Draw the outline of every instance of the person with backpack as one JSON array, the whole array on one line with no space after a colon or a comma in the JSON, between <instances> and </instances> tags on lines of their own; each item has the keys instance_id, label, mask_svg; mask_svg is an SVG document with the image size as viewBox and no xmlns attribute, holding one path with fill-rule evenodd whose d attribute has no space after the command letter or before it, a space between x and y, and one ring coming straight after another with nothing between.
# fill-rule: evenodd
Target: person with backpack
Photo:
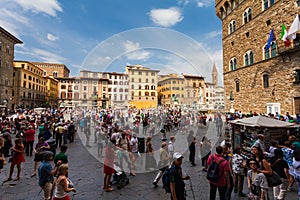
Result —
<instances>
[{"instance_id":1,"label":"person with backpack","mask_svg":"<svg viewBox=\"0 0 300 200\"><path fill-rule=\"evenodd\" d=\"M216 192L218 188L220 199L221 200L225 200L226 192L228 188L231 188L230 175L230 170L228 161L223 158L223 149L221 146L217 146L216 149L216 153L209 156L207 163L208 167L207 174L207 179L209 180L210 186L210 200L215 200L216 198Z\"/></svg>"},{"instance_id":2,"label":"person with backpack","mask_svg":"<svg viewBox=\"0 0 300 200\"><path fill-rule=\"evenodd\" d=\"M271 162L271 166L272 170L276 172L280 177L282 181L282 184L273 187L273 190L274 200L281 200L285 199L285 197L288 185L289 167L287 161L283 160L283 152L281 149L277 148L274 151L274 157L272 157Z\"/></svg>"},{"instance_id":3,"label":"person with backpack","mask_svg":"<svg viewBox=\"0 0 300 200\"><path fill-rule=\"evenodd\" d=\"M173 155L173 160L172 164L169 169L166 170L166 175L163 179L164 187L166 191L167 192L171 193L171 200L184 200L186 199L185 190L185 185L184 180L189 180L190 176L189 175L183 176L182 171L181 164L182 166L183 157L180 153L176 152Z\"/></svg>"},{"instance_id":4,"label":"person with backpack","mask_svg":"<svg viewBox=\"0 0 300 200\"><path fill-rule=\"evenodd\" d=\"M51 193L52 185L54 180L54 176L56 173L57 169L60 164L60 160L58 163L54 168L51 166L50 161L52 161L53 157L53 153L50 151L46 151L43 155L43 161L40 165L38 169L39 185L42 189L44 192L44 200L50 200L51 198Z\"/></svg>"},{"instance_id":5,"label":"person with backpack","mask_svg":"<svg viewBox=\"0 0 300 200\"><path fill-rule=\"evenodd\" d=\"M160 179L162 176L165 170L169 167L168 164L169 160L169 156L167 150L167 144L166 142L162 142L161 147L159 151L159 158L160 158L158 163L158 167L159 171L155 178L153 182L153 184L155 188L158 187L157 184Z\"/></svg>"}]
</instances>

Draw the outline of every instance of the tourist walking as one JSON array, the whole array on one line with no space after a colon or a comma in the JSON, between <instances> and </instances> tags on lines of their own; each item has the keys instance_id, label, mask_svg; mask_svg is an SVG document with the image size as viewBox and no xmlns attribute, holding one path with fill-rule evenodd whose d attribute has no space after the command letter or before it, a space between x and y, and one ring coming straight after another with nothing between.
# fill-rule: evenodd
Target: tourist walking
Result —
<instances>
[{"instance_id":1,"label":"tourist walking","mask_svg":"<svg viewBox=\"0 0 300 200\"><path fill-rule=\"evenodd\" d=\"M242 156L241 155L241 149L242 148L238 147L233 150L232 165L233 177L234 189L234 193L238 193L239 198L240 197L244 197L246 196L243 192L244 181L245 169L247 168L246 163Z\"/></svg>"},{"instance_id":2,"label":"tourist walking","mask_svg":"<svg viewBox=\"0 0 300 200\"><path fill-rule=\"evenodd\" d=\"M187 140L188 140L189 150L189 160L191 164L191 166L196 166L195 161L196 147L196 143L197 141L195 136L194 135L194 131L192 130L190 130Z\"/></svg>"},{"instance_id":3,"label":"tourist walking","mask_svg":"<svg viewBox=\"0 0 300 200\"><path fill-rule=\"evenodd\" d=\"M114 173L114 158L115 156L114 145L112 142L108 142L108 143L105 149L105 157L103 171L104 169L104 185L103 190L104 188L106 192L114 191L112 190L114 189L110 187L110 182L111 178Z\"/></svg>"},{"instance_id":4,"label":"tourist walking","mask_svg":"<svg viewBox=\"0 0 300 200\"><path fill-rule=\"evenodd\" d=\"M24 153L24 146L21 139L16 139L15 141L15 145L13 149L12 150L12 154L10 170L8 179L3 182L11 181L12 180L12 176L14 171L14 167L17 166L17 175L15 181L19 180L20 179L21 167L21 163L24 162L25 162Z\"/></svg>"},{"instance_id":5,"label":"tourist walking","mask_svg":"<svg viewBox=\"0 0 300 200\"><path fill-rule=\"evenodd\" d=\"M183 176L182 169L181 165L182 165L183 160L183 156L179 153L178 152L174 152L173 156L173 160L169 174L170 185L171 193L171 200L184 200L186 199L186 195L185 186L184 180L189 180L190 178L190 176L189 175Z\"/></svg>"},{"instance_id":6,"label":"tourist walking","mask_svg":"<svg viewBox=\"0 0 300 200\"><path fill-rule=\"evenodd\" d=\"M209 139L205 136L203 136L201 141L200 144L200 153L201 157L202 169L203 171L207 171L208 165L207 167L207 162L209 155L210 157L211 151L211 143Z\"/></svg>"},{"instance_id":7,"label":"tourist walking","mask_svg":"<svg viewBox=\"0 0 300 200\"><path fill-rule=\"evenodd\" d=\"M280 177L282 181L282 184L273 187L273 190L274 200L281 200L285 199L286 191L287 193L288 181L289 171L289 167L286 161L284 160L283 159L283 154L282 150L277 148L277 149L274 150L274 156L271 161L271 167L273 171L277 173Z\"/></svg>"},{"instance_id":8,"label":"tourist walking","mask_svg":"<svg viewBox=\"0 0 300 200\"><path fill-rule=\"evenodd\" d=\"M76 189L74 187L74 185L70 184L70 180L68 178L68 164L62 164L58 167L57 172L57 176L52 187L52 191L54 191L53 200L71 200L70 196L67 194L72 191L76 193Z\"/></svg>"},{"instance_id":9,"label":"tourist walking","mask_svg":"<svg viewBox=\"0 0 300 200\"><path fill-rule=\"evenodd\" d=\"M158 167L159 171L156 176L153 182L153 184L156 188L157 186L158 182L162 176L165 170L169 167L168 162L169 164L169 156L167 150L167 144L166 142L162 142L161 147L159 151L159 158Z\"/></svg>"},{"instance_id":10,"label":"tourist walking","mask_svg":"<svg viewBox=\"0 0 300 200\"><path fill-rule=\"evenodd\" d=\"M225 200L225 198L226 192L228 188L231 188L230 175L230 170L228 161L223 158L223 149L221 146L217 146L216 149L216 153L209 156L207 163L209 167L213 162L216 162L218 165L218 169L217 167L218 174L217 172L218 177L216 181L209 181L210 187L210 200L215 200L216 198L216 193L218 188L220 200Z\"/></svg>"},{"instance_id":11,"label":"tourist walking","mask_svg":"<svg viewBox=\"0 0 300 200\"><path fill-rule=\"evenodd\" d=\"M248 170L247 175L247 183L249 192L248 196L251 196L253 199L268 200L268 183L266 178L264 174L259 171L260 166L258 161L255 159L250 159L248 160L247 161L247 165L250 170Z\"/></svg>"},{"instance_id":12,"label":"tourist walking","mask_svg":"<svg viewBox=\"0 0 300 200\"><path fill-rule=\"evenodd\" d=\"M54 179L54 175L55 175L57 170L57 166L59 166L60 162L60 160L54 168L51 166L50 161L54 160L53 159L53 153L50 151L45 151L43 155L43 161L40 165L38 169L39 185L42 189L44 192L44 200L51 200L51 196L52 184Z\"/></svg>"},{"instance_id":13,"label":"tourist walking","mask_svg":"<svg viewBox=\"0 0 300 200\"><path fill-rule=\"evenodd\" d=\"M151 144L152 137L150 136L149 135L146 139L146 156L145 169L147 170L152 169L152 170L156 168L157 167L155 158L154 157L154 151L152 147L152 142Z\"/></svg>"},{"instance_id":14,"label":"tourist walking","mask_svg":"<svg viewBox=\"0 0 300 200\"><path fill-rule=\"evenodd\" d=\"M32 126L29 126L28 130L27 131L26 130L24 134L25 140L25 150L26 156L32 156L34 141L35 131Z\"/></svg>"},{"instance_id":15,"label":"tourist walking","mask_svg":"<svg viewBox=\"0 0 300 200\"><path fill-rule=\"evenodd\" d=\"M34 152L35 153L34 160L34 166L33 175L32 173L31 177L36 176L36 171L38 166L38 162L44 161L43 160L43 155L44 151L46 151L50 150L50 147L48 143L44 141L44 139L45 138L41 137L38 139L38 143L35 145Z\"/></svg>"}]
</instances>

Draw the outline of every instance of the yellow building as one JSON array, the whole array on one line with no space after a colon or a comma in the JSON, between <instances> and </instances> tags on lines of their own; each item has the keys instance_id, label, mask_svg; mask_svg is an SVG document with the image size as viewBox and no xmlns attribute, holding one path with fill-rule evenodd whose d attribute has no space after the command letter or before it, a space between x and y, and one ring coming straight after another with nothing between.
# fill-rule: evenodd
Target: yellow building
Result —
<instances>
[{"instance_id":1,"label":"yellow building","mask_svg":"<svg viewBox=\"0 0 300 200\"><path fill-rule=\"evenodd\" d=\"M16 95L16 91L14 89L14 82L13 82L15 74L14 73L13 63L14 57L14 45L16 44L20 44L24 43L11 34L0 26L0 67L1 71L0 76L0 105L1 107L5 107L10 109L14 109L16 104L15 102L16 98L15 93Z\"/></svg>"},{"instance_id":2,"label":"yellow building","mask_svg":"<svg viewBox=\"0 0 300 200\"><path fill-rule=\"evenodd\" d=\"M185 79L177 74L171 74L167 75L163 75L159 76L158 87L158 104L162 106L168 107L179 106L183 104L185 104L185 96L184 83Z\"/></svg>"},{"instance_id":3,"label":"yellow building","mask_svg":"<svg viewBox=\"0 0 300 200\"><path fill-rule=\"evenodd\" d=\"M158 74L159 70L153 70L149 68L144 67L140 65L135 65L133 66L126 66L126 74L128 75L129 87L129 97L130 95L129 103L131 107L135 107L140 109L143 108L156 108L158 104L158 96L157 92L158 78Z\"/></svg>"},{"instance_id":4,"label":"yellow building","mask_svg":"<svg viewBox=\"0 0 300 200\"><path fill-rule=\"evenodd\" d=\"M47 82L46 86L47 86L46 104L46 106L49 106L57 108L58 106L58 80L54 79L54 77L52 76L47 76L46 78Z\"/></svg>"},{"instance_id":5,"label":"yellow building","mask_svg":"<svg viewBox=\"0 0 300 200\"><path fill-rule=\"evenodd\" d=\"M27 61L14 61L14 83L15 81L14 87L15 95L14 102L17 107L27 108L42 107L46 106L46 95L47 91L46 88L47 79L43 75L43 69L40 68Z\"/></svg>"}]
</instances>

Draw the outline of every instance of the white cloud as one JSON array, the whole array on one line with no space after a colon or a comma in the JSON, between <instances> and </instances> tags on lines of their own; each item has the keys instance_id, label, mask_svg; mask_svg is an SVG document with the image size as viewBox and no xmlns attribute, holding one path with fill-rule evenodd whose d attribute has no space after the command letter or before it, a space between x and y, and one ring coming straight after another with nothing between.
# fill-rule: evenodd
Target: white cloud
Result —
<instances>
[{"instance_id":1,"label":"white cloud","mask_svg":"<svg viewBox=\"0 0 300 200\"><path fill-rule=\"evenodd\" d=\"M31 58L31 60L41 61L42 62L59 63L63 63L66 59L58 54L50 52L45 50L34 48L32 50L23 48L19 49L16 49L15 52L21 54L22 54L26 56L30 56ZM21 50L22 49L24 50Z\"/></svg>"},{"instance_id":2,"label":"white cloud","mask_svg":"<svg viewBox=\"0 0 300 200\"><path fill-rule=\"evenodd\" d=\"M197 7L209 7L214 5L215 4L215 0L197 0Z\"/></svg>"},{"instance_id":3,"label":"white cloud","mask_svg":"<svg viewBox=\"0 0 300 200\"><path fill-rule=\"evenodd\" d=\"M51 16L57 16L57 12L63 12L63 10L58 1L59 0L30 0L32 1L26 0L15 0L15 2L19 5L25 10L29 10L34 13L44 13Z\"/></svg>"},{"instance_id":4,"label":"white cloud","mask_svg":"<svg viewBox=\"0 0 300 200\"><path fill-rule=\"evenodd\" d=\"M59 37L52 35L54 34L48 33L47 35L47 39L51 41L55 41L59 39Z\"/></svg>"},{"instance_id":5,"label":"white cloud","mask_svg":"<svg viewBox=\"0 0 300 200\"><path fill-rule=\"evenodd\" d=\"M180 5L187 6L185 5L189 4L190 1L188 0L177 0L177 4Z\"/></svg>"},{"instance_id":6,"label":"white cloud","mask_svg":"<svg viewBox=\"0 0 300 200\"><path fill-rule=\"evenodd\" d=\"M197 1L197 7L204 7L204 3L199 1L198 3Z\"/></svg>"},{"instance_id":7,"label":"white cloud","mask_svg":"<svg viewBox=\"0 0 300 200\"><path fill-rule=\"evenodd\" d=\"M220 30L218 31L213 31L209 33L205 34L205 38L208 39L212 39L220 35L222 35L222 31Z\"/></svg>"},{"instance_id":8,"label":"white cloud","mask_svg":"<svg viewBox=\"0 0 300 200\"><path fill-rule=\"evenodd\" d=\"M44 62L48 62L61 63L66 59L57 54L47 51L40 49L38 49L34 48L32 52L35 57L36 57L44 61Z\"/></svg>"},{"instance_id":9,"label":"white cloud","mask_svg":"<svg viewBox=\"0 0 300 200\"><path fill-rule=\"evenodd\" d=\"M165 27L169 27L173 26L182 21L184 17L182 15L181 10L177 7L170 7L172 8L164 9L152 9L149 14L151 20L157 25Z\"/></svg>"},{"instance_id":10,"label":"white cloud","mask_svg":"<svg viewBox=\"0 0 300 200\"><path fill-rule=\"evenodd\" d=\"M131 41L127 40L123 45L125 49L127 59L132 60L147 60L150 56L150 52L143 50L140 49L140 45L139 43L135 43Z\"/></svg>"}]
</instances>

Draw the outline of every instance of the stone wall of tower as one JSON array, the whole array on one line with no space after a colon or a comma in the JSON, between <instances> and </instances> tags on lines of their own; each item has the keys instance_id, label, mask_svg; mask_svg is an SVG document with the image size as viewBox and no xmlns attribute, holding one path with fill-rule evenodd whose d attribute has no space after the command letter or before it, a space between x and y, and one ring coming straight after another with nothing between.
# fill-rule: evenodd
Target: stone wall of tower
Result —
<instances>
[{"instance_id":1,"label":"stone wall of tower","mask_svg":"<svg viewBox=\"0 0 300 200\"><path fill-rule=\"evenodd\" d=\"M287 59L284 63L280 54L270 59L265 59L264 47L267 43L272 27L277 39L277 51L283 47L284 43L280 40L280 36L282 23L284 23L288 30L297 14L300 14L300 7L296 5L296 0L275 0L275 3L267 9L263 10L263 1L259 0L249 0L239 1L235 0L235 7L231 7L231 11L226 14L221 15L219 11L225 9L225 3L230 2L226 4L231 6L230 1L224 1L216 0L216 12L222 21L223 58L224 85L225 91L225 104L228 111L230 107L229 96L232 90L234 97L234 109L244 112L254 111L262 113L267 113L266 103L280 103L281 107L280 113L288 111L291 113L299 113L300 111L295 111L294 104L294 97L300 97L300 89L299 84L294 83L295 79L294 72L296 69L300 69L300 54L299 50L291 54L290 53L291 61ZM254 52L254 64L246 66L244 59L245 53L250 50ZM244 13L250 6L252 10L252 19L245 24L243 20ZM235 57L237 61L237 69L230 72L230 60ZM269 79L269 88L263 88L263 75L268 73ZM236 29L233 33L229 34L229 25L232 20L236 20ZM236 80L238 80L240 85L240 91L236 93Z\"/></svg>"}]
</instances>

